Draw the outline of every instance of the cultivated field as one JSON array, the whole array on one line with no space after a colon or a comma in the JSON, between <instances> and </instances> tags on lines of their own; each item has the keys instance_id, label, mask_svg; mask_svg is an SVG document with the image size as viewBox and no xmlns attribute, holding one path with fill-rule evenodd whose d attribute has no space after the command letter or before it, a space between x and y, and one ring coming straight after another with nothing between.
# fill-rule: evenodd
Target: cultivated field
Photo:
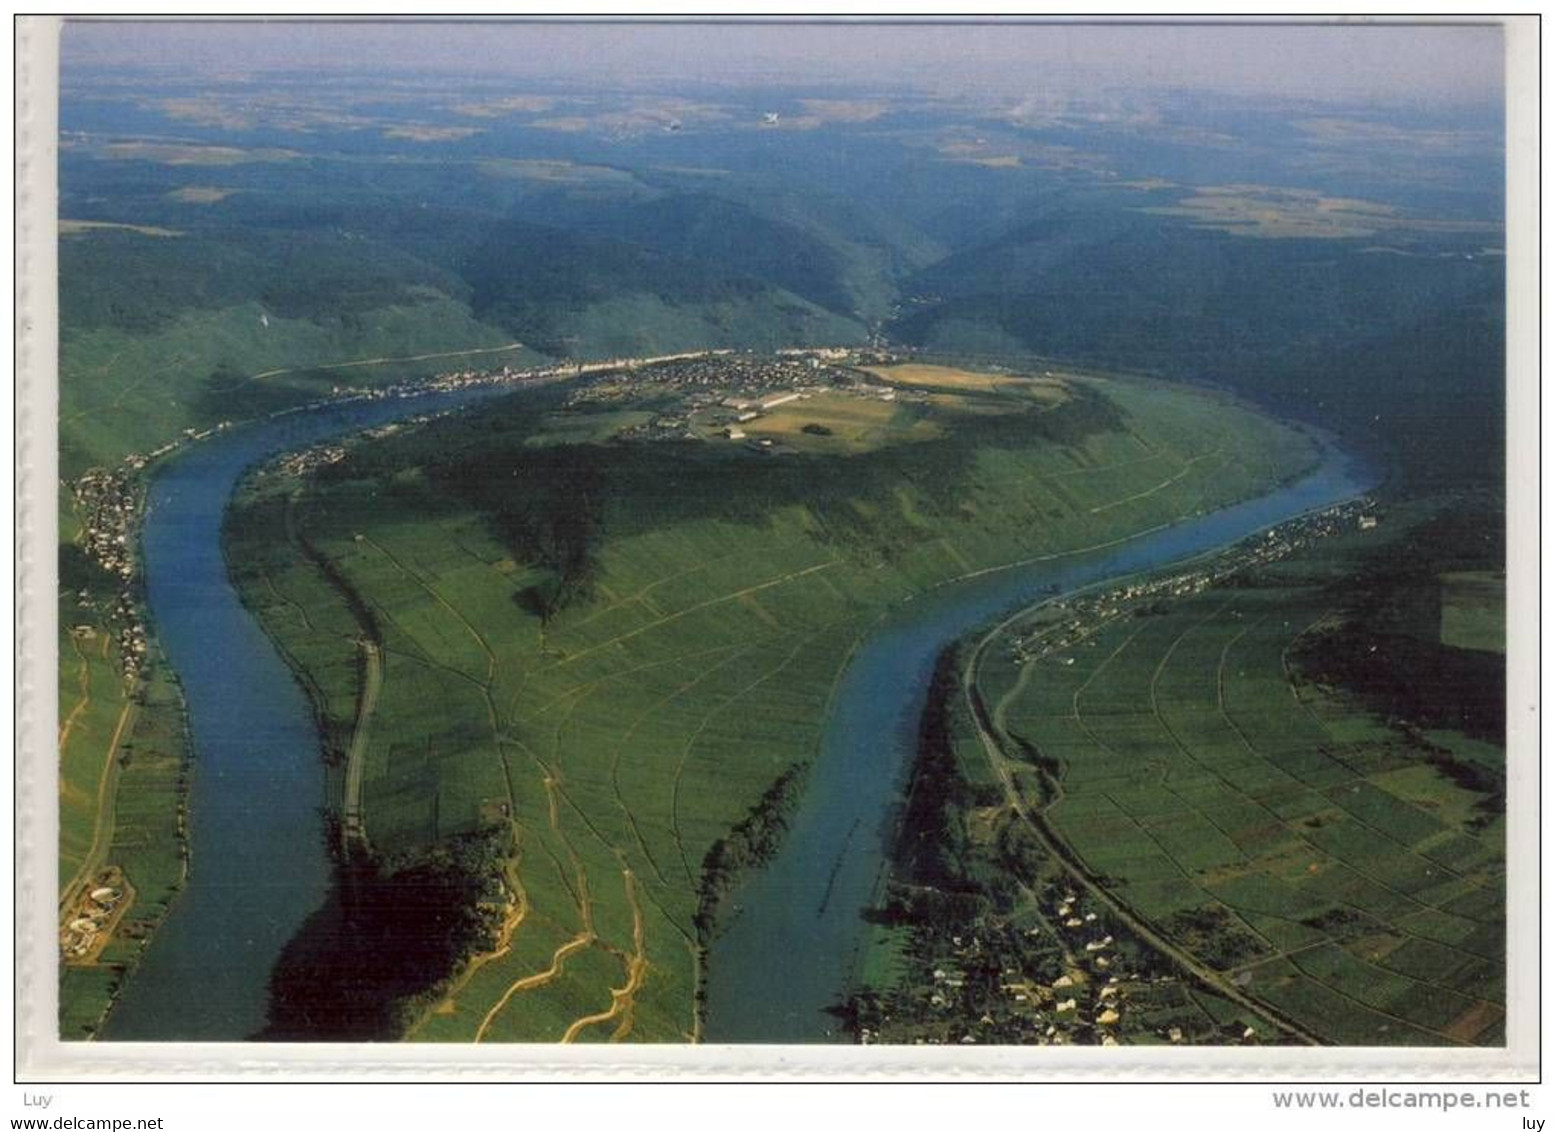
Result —
<instances>
[{"instance_id":1,"label":"cultivated field","mask_svg":"<svg viewBox=\"0 0 1555 1132\"><path fill-rule=\"evenodd\" d=\"M437 1041L686 1040L697 1036L698 892L705 857L784 771L812 757L833 683L853 645L886 606L940 580L1038 553L1088 548L1261 491L1309 463L1313 450L1300 435L1202 394L1104 384L1125 417L1066 445L962 416L942 441L875 448L840 460L811 456L768 457L716 444L536 446L535 430L555 428L555 415L497 409L370 444L288 506L297 481L263 476L230 525L242 592L314 689L338 751L355 718L364 620L382 640L383 680L368 738L362 790L367 835L375 850L394 853L510 819L518 853L509 880L518 897L512 930L411 1027L412 1038ZM536 614L534 593L548 584L547 548L580 513L594 513L589 587L546 618ZM339 584L323 577L298 540L326 558ZM549 517L535 538L512 534L539 517Z\"/></svg>"},{"instance_id":2,"label":"cultivated field","mask_svg":"<svg viewBox=\"0 0 1555 1132\"><path fill-rule=\"evenodd\" d=\"M801 451L839 455L868 451L889 444L928 440L943 434L943 426L893 403L837 393L822 392L774 408L742 427L751 438L772 438Z\"/></svg>"},{"instance_id":3,"label":"cultivated field","mask_svg":"<svg viewBox=\"0 0 1555 1132\"><path fill-rule=\"evenodd\" d=\"M1489 571L1453 571L1441 575L1441 642L1454 647L1501 653L1505 653L1506 619L1505 576Z\"/></svg>"},{"instance_id":4,"label":"cultivated field","mask_svg":"<svg viewBox=\"0 0 1555 1132\"><path fill-rule=\"evenodd\" d=\"M1290 658L1303 639L1338 623L1330 583L1344 566L1330 554L1302 556L1263 572L1252 584L1216 588L1147 614L1116 620L1074 646L1019 666L1007 646L988 649L979 684L1003 734L1033 751L1054 773L1047 788L1025 778L1049 827L1102 887L1147 924L1245 993L1324 1041L1345 1044L1498 1045L1504 1035L1504 751L1444 730L1425 736L1387 725L1344 695L1301 680Z\"/></svg>"}]
</instances>

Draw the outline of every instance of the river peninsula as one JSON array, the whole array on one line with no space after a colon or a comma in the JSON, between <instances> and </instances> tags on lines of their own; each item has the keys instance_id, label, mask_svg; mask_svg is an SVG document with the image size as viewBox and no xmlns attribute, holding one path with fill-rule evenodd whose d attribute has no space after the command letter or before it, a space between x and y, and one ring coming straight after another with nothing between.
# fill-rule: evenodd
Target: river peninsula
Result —
<instances>
[{"instance_id":1,"label":"river peninsula","mask_svg":"<svg viewBox=\"0 0 1555 1132\"><path fill-rule=\"evenodd\" d=\"M1346 461L1315 438L1214 393L1092 374L993 365L972 369L812 352L686 358L458 404L395 402L303 414L217 439L170 464L154 478L143 540L153 630L184 685L194 749L189 831L197 867L107 1026L107 1038L407 1038L426 1041L823 1040L834 1035L825 1010L843 999L911 754L905 747L940 647L1014 603L1207 550L1358 490ZM196 970L220 977L222 992L191 1013L179 989Z\"/></svg>"}]
</instances>

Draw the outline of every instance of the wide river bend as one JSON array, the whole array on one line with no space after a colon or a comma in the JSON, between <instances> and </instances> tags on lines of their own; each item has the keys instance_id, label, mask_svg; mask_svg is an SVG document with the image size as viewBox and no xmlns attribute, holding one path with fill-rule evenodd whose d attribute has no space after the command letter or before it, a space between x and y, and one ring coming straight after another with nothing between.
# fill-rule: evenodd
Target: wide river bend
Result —
<instances>
[{"instance_id":1,"label":"wide river bend","mask_svg":"<svg viewBox=\"0 0 1555 1132\"><path fill-rule=\"evenodd\" d=\"M274 456L399 418L464 406L506 390L490 388L320 406L234 428L169 459L152 478L141 540L148 604L156 635L184 689L194 752L189 804L190 879L112 1012L102 1037L111 1040L239 1041L254 1036L266 1023L269 975L284 946L325 899L332 879L324 823L325 776L312 709L287 666L232 587L222 549L221 526L232 493L246 469ZM1322 465L1298 482L1258 498L1108 548L1033 562L944 586L901 606L859 645L840 680L815 765L783 846L767 868L749 878L732 899L740 911L711 949L708 966L706 1039L713 1042L815 1042L838 1038L830 1007L852 980L865 924L861 918L882 873L893 814L914 751L918 722L935 658L946 644L1013 607L1062 591L1194 556L1300 514L1356 495L1370 485L1364 467L1325 442Z\"/></svg>"}]
</instances>

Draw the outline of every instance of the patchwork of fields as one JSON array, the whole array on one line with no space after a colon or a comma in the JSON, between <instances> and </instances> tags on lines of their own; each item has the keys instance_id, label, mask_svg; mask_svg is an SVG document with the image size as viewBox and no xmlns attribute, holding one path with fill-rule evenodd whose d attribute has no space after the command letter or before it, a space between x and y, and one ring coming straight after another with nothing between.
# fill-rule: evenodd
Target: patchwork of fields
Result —
<instances>
[{"instance_id":1,"label":"patchwork of fields","mask_svg":"<svg viewBox=\"0 0 1555 1132\"><path fill-rule=\"evenodd\" d=\"M1308 557L1263 571L1250 584L1216 588L1158 610L1109 622L1077 644L1021 665L1008 647L988 650L979 684L1004 734L1036 753L1052 771L1043 819L1099 882L1136 915L1243 991L1324 1040L1342 1044L1498 1044L1504 1040L1504 750L1451 731L1419 732L1387 726L1350 699L1299 677L1290 657L1305 637L1337 623L1331 559Z\"/></svg>"},{"instance_id":2,"label":"patchwork of fields","mask_svg":"<svg viewBox=\"0 0 1555 1132\"><path fill-rule=\"evenodd\" d=\"M504 452L556 450L536 444L534 416L505 421L500 413L435 423L416 435L366 443L337 475L306 485L267 473L240 503L229 529L230 557L245 597L312 689L334 749L342 753L355 726L364 639L381 641L382 681L365 746L362 793L367 839L379 853L410 852L453 834L510 823L516 856L507 881L519 899L497 951L478 959L410 1030L411 1038L442 1041L685 1040L697 1036L698 900L703 859L785 771L812 758L832 685L856 640L887 606L933 583L1042 552L1079 552L1267 489L1310 464L1312 445L1300 435L1221 400L1179 390L1098 382L1125 414L1122 425L1074 442L979 443L979 417L959 418L949 440L889 446L867 456L703 457L709 446L676 446L684 464L644 463L643 445L593 444L587 462L603 472L583 502L600 515L591 586L583 596L543 619L526 598L545 572L510 543L492 509L539 494L539 484L505 480ZM466 458L480 475L483 506L441 490L435 466Z\"/></svg>"}]
</instances>

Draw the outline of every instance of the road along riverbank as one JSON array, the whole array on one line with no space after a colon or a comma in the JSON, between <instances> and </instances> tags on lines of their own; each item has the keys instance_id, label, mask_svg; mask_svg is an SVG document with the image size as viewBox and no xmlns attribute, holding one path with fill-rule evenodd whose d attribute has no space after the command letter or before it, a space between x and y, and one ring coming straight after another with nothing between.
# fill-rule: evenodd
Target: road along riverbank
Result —
<instances>
[{"instance_id":1,"label":"road along riverbank","mask_svg":"<svg viewBox=\"0 0 1555 1132\"><path fill-rule=\"evenodd\" d=\"M1114 578L1156 569L1220 548L1311 510L1352 498L1374 485L1370 468L1325 439L1321 464L1306 476L1269 494L1110 545L1041 558L946 585L904 604L858 647L840 680L818 754L800 803L792 813L783 845L765 868L749 877L726 903L735 913L709 949L704 1001L708 1042L819 1042L847 1040L830 1009L842 1001L855 972L869 907L884 866L902 788L915 750L922 710L936 659L947 644L1044 595L1057 595Z\"/></svg>"}]
</instances>

